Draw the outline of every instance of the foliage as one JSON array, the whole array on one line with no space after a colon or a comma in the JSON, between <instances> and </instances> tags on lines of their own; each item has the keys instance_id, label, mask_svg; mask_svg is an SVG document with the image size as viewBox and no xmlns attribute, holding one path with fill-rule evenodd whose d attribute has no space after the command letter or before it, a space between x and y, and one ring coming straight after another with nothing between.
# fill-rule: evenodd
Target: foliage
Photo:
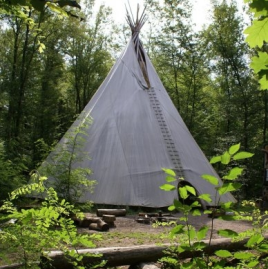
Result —
<instances>
[{"instance_id":1,"label":"foliage","mask_svg":"<svg viewBox=\"0 0 268 269\"><path fill-rule=\"evenodd\" d=\"M165 268L234 268L262 268L261 264L265 263L267 266L267 261L261 259L261 255L268 245L264 235L268 227L266 218L268 213L261 214L260 209L256 208L254 202L244 201L241 209L235 210L234 204L230 202L225 203L221 203L221 196L228 192L233 192L239 189L241 185L236 181L242 173L243 169L237 166L231 168L227 174L223 177L223 184L219 186L219 182L216 177L209 175L203 175L202 178L214 185L219 194L218 204L214 207L203 212L211 216L211 226L206 225L197 230L188 223L189 216L197 216L202 214L200 209L201 205L200 201L202 200L206 203L211 201L210 195L207 194L197 195L195 189L191 186L186 185L178 187L179 199L174 199L174 204L169 207L169 211L178 210L184 214L179 223L170 231L170 236L180 235L179 246L168 250L167 257L160 259ZM207 252L206 248L211 245L213 235L216 231L218 235L238 241L246 239L246 245L249 251L245 252L239 251L233 252L223 249L217 250L212 253ZM215 231L214 224L216 216L225 220L234 220L243 219L252 221L253 228L241 234L229 229ZM240 144L235 144L222 154L218 156L213 157L210 162L214 164L218 162L225 165L229 164L234 161L242 160L253 156L253 154L244 151L240 151ZM177 179L174 171L167 169L163 169L167 175L166 179L167 183L160 187L168 192L175 187L168 183ZM179 259L179 256L188 251L195 253L191 259L187 260ZM186 200L190 195L195 197L195 201L187 205ZM204 241L205 238L210 240ZM233 260L236 260L235 265Z\"/></svg>"},{"instance_id":2,"label":"foliage","mask_svg":"<svg viewBox=\"0 0 268 269\"><path fill-rule=\"evenodd\" d=\"M77 2L76 0L46 0L42 1L30 0L9 0L11 1L5 0L1 0L0 3L0 14L9 14L7 15L13 14L19 18L27 20L22 10L25 9L33 9L42 13L48 8L53 12L63 15L67 16L67 14L74 15L68 11L64 10L64 7L73 7L81 9L81 7ZM28 22L32 22L30 21L28 20Z\"/></svg>"},{"instance_id":3,"label":"foliage","mask_svg":"<svg viewBox=\"0 0 268 269\"><path fill-rule=\"evenodd\" d=\"M257 122L259 117L258 109L261 101L259 97L257 83L248 65L247 59L251 53L247 44L244 40L243 32L244 24L241 16L234 2L228 5L225 1L222 4L214 6L213 15L213 21L203 33L204 42L207 48L207 54L210 59L210 68L213 78L214 89L217 93L217 98L220 103L218 111L219 133L223 133L226 140L229 137L235 137L235 142L240 141L245 149L249 149L250 142L255 135L255 128L250 124ZM251 104L259 104L258 108L253 105L248 105Z\"/></svg>"},{"instance_id":4,"label":"foliage","mask_svg":"<svg viewBox=\"0 0 268 269\"><path fill-rule=\"evenodd\" d=\"M148 9L152 16L155 23L154 27L157 31L151 34L150 40L151 44L151 55L153 63L157 70L161 79L165 86L176 107L180 112L184 112L183 104L191 102L191 97L194 97L191 92L197 90L193 77L198 73L196 63L198 60L194 51L192 51L194 40L190 19L191 6L189 0L181 0L177 1L173 0L169 1L165 1L147 0L146 3L149 7ZM184 93L182 94L184 87L188 89L188 93L184 95L190 98L187 100L183 100Z\"/></svg>"},{"instance_id":5,"label":"foliage","mask_svg":"<svg viewBox=\"0 0 268 269\"><path fill-rule=\"evenodd\" d=\"M69 202L74 203L78 202L78 201L85 192L92 191L96 181L89 180L89 175L91 174L91 170L87 168L82 168L83 166L79 164L89 158L88 153L83 151L87 135L86 131L89 127L91 123L91 118L83 118L83 112L80 116L81 121L78 126L72 126L70 130L65 135L62 140L51 153L39 169L40 173L49 177L49 184L51 184L62 198Z\"/></svg>"},{"instance_id":6,"label":"foliage","mask_svg":"<svg viewBox=\"0 0 268 269\"><path fill-rule=\"evenodd\" d=\"M3 142L0 142L0 191L0 205L2 200L8 198L8 193L9 193L16 188L21 185L24 181L24 179L22 173L23 171L27 171L27 167L23 164L23 160L17 161L17 164L14 159L14 161L8 160L5 151Z\"/></svg>"},{"instance_id":7,"label":"foliage","mask_svg":"<svg viewBox=\"0 0 268 269\"><path fill-rule=\"evenodd\" d=\"M70 217L75 215L79 218L83 218L83 214L76 210L73 205L64 200L59 199L56 192L53 188L46 188L44 184L46 178L34 173L32 176L32 183L21 187L11 192L10 197L3 205L0 209L2 213L0 220L3 221L10 220L1 225L0 240L1 258L8 261L10 257L12 262L16 261L21 263L23 268L36 268L41 263L43 258L47 256L48 250L53 249L61 250L74 266L74 268L84 268L82 260L82 255L78 253L77 246L95 247L92 240L97 239L96 235L91 236L78 234L73 222ZM39 207L19 211L14 205L17 198L27 195L44 193L45 199Z\"/></svg>"},{"instance_id":8,"label":"foliage","mask_svg":"<svg viewBox=\"0 0 268 269\"><path fill-rule=\"evenodd\" d=\"M268 89L268 71L267 64L268 66L267 45L268 39L267 35L268 29L268 11L267 2L264 0L245 0L245 3L248 3L251 11L253 15L252 23L244 32L247 36L246 40L251 48L255 48L256 54L252 56L251 61L251 67L254 71L259 77L260 89L264 90Z\"/></svg>"},{"instance_id":9,"label":"foliage","mask_svg":"<svg viewBox=\"0 0 268 269\"><path fill-rule=\"evenodd\" d=\"M1 16L0 25L1 23L0 35L2 41L0 45L0 137L4 142L6 158L18 166L23 160L23 165L27 166L29 171L36 168L45 158L44 152L40 152L40 140L48 148L61 138L98 88L108 72L111 65L111 56L108 50L109 42L109 33L104 30L111 24L109 17L109 10L102 6L95 20L93 10L94 0L89 0L84 2L83 16L87 21L80 22L72 18L62 18L52 15L47 9L42 18L38 12L23 7L22 11L26 17L33 20L34 24L28 25L23 19L16 17L14 13ZM41 42L45 47L43 53L39 52ZM29 176L25 172L23 176Z\"/></svg>"}]
</instances>

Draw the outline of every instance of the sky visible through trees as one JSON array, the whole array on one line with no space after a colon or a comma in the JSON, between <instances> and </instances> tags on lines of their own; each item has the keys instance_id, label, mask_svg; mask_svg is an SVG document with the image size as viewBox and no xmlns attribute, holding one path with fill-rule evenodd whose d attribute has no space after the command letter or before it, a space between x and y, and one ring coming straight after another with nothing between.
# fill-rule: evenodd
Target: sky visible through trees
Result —
<instances>
[{"instance_id":1,"label":"sky visible through trees","mask_svg":"<svg viewBox=\"0 0 268 269\"><path fill-rule=\"evenodd\" d=\"M125 17L126 12L125 11L125 6L129 7L129 4L133 12L136 12L137 4L139 4L142 10L144 6L144 0L115 0L117 1L111 0L102 0L100 1L96 1L96 4L95 9L97 10L100 5L103 4L112 8L112 16L115 22L118 23L124 23L126 22ZM198 31L201 30L204 24L208 24L210 20L211 14L212 16L211 5L211 1L209 0L191 0L190 2L192 3L193 7L192 17L192 21L196 26L193 28ZM237 2L239 11L242 11L242 8L244 4L244 0L238 0ZM229 2L231 1L226 1Z\"/></svg>"}]
</instances>

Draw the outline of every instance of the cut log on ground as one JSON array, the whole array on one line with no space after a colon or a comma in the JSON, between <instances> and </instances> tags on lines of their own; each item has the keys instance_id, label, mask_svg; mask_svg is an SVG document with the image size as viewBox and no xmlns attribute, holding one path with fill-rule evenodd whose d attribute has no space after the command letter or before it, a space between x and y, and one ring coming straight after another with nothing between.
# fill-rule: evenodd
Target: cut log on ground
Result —
<instances>
[{"instance_id":1,"label":"cut log on ground","mask_svg":"<svg viewBox=\"0 0 268 269\"><path fill-rule=\"evenodd\" d=\"M89 227L89 229L100 231L108 231L109 229L109 225L105 222L100 219L96 222L98 223L90 223L88 227Z\"/></svg>"},{"instance_id":2,"label":"cut log on ground","mask_svg":"<svg viewBox=\"0 0 268 269\"><path fill-rule=\"evenodd\" d=\"M82 227L88 228L91 223L98 223L98 221L102 220L98 217L85 217L82 219L80 219L75 216L73 217L72 218L72 219L77 226Z\"/></svg>"},{"instance_id":3,"label":"cut log on ground","mask_svg":"<svg viewBox=\"0 0 268 269\"><path fill-rule=\"evenodd\" d=\"M112 222L114 222L116 219L115 215L103 215L102 218L103 221L107 223Z\"/></svg>"},{"instance_id":4,"label":"cut log on ground","mask_svg":"<svg viewBox=\"0 0 268 269\"><path fill-rule=\"evenodd\" d=\"M147 217L140 217L136 219L135 218L136 222L146 224L150 224L150 221L151 219Z\"/></svg>"},{"instance_id":5,"label":"cut log on ground","mask_svg":"<svg viewBox=\"0 0 268 269\"><path fill-rule=\"evenodd\" d=\"M103 215L102 218L102 220L108 224L110 228L111 227L115 227L115 224L114 223L116 219L115 215Z\"/></svg>"},{"instance_id":6,"label":"cut log on ground","mask_svg":"<svg viewBox=\"0 0 268 269\"><path fill-rule=\"evenodd\" d=\"M157 262L159 258L168 255L164 251L172 247L176 247L176 245L167 244L162 246L148 245L128 247L105 248L91 249L87 249L79 250L79 253L84 254L102 254L102 257L96 258L97 257L84 256L83 261L84 265L88 264L95 263L99 261L106 260L107 262L106 266L111 267L115 266L130 265L140 263ZM200 256L204 253L211 255L216 251L222 249L232 251L243 250L247 249L245 245L248 239L243 240L239 242L233 242L229 239L217 239L212 241L210 246L206 246L202 251L192 252L186 251L182 253L178 254L178 259L184 259L189 258L195 256ZM50 259L50 263L57 269L73 269L73 267L66 259L61 251L52 251L48 253ZM208 243L208 239L203 242Z\"/></svg>"},{"instance_id":7,"label":"cut log on ground","mask_svg":"<svg viewBox=\"0 0 268 269\"><path fill-rule=\"evenodd\" d=\"M107 215L122 216L126 216L126 209L97 209L97 213L96 211L98 217L102 217L103 215Z\"/></svg>"}]
</instances>

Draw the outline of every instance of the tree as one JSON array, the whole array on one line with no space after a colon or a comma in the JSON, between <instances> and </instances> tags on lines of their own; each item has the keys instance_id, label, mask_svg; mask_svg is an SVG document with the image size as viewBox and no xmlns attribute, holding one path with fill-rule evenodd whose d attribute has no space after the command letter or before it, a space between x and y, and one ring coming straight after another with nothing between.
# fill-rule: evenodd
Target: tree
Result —
<instances>
[{"instance_id":1,"label":"tree","mask_svg":"<svg viewBox=\"0 0 268 269\"><path fill-rule=\"evenodd\" d=\"M173 1L175 0L165 0L162 6L159 1L151 0L146 1L150 8L149 11L153 14L153 18L157 23L153 28L158 32L151 36L150 45L151 45L150 52L152 60L158 72L160 77L164 84L178 110L180 111L182 103L181 99L182 97L180 86L181 86L180 78L181 68L185 59L185 55L190 48L193 41L192 30L190 24L190 6L188 0Z\"/></svg>"},{"instance_id":2,"label":"tree","mask_svg":"<svg viewBox=\"0 0 268 269\"><path fill-rule=\"evenodd\" d=\"M213 20L204 33L208 53L207 54L210 59L210 69L213 82L219 105L218 114L217 142L214 146L217 151L227 147L231 144L241 141L241 146L246 150L251 150L257 147L262 147L263 139L261 135L263 118L263 113L260 117L260 111L264 113L264 105L262 96L258 92L257 82L248 65L248 59L251 52L244 40L243 31L244 26L243 19L239 16L235 2L231 2L229 5L224 1L220 4L215 4L213 12ZM248 198L253 194L247 191L256 187L259 188L260 181L252 181L251 178L262 178L258 163L259 156L256 155L250 162L255 162L255 164L249 163L244 164L252 166L244 176L244 187L243 192Z\"/></svg>"},{"instance_id":3,"label":"tree","mask_svg":"<svg viewBox=\"0 0 268 269\"><path fill-rule=\"evenodd\" d=\"M105 26L110 23L109 16L111 11L103 6L101 6L96 16L96 20L92 23L90 25L81 23L78 24L73 22L68 25L69 29L69 37L66 52L69 58L68 68L71 76L70 82L74 91L75 105L75 111L77 114L81 112L93 95L106 76L111 66L111 57L108 51L108 44L110 41L108 35L104 33Z\"/></svg>"},{"instance_id":4,"label":"tree","mask_svg":"<svg viewBox=\"0 0 268 269\"><path fill-rule=\"evenodd\" d=\"M50 147L54 142L59 140L70 126L76 116L83 108L97 89L108 72L111 62L111 57L108 51L109 39L104 29L108 21L109 10L102 7L95 22L92 18L93 2L91 0L85 8L87 12L84 17L91 23L80 22L74 18L60 18L55 16L49 11L40 14L34 10L20 9L29 18L36 23L32 24L26 23L24 19L19 18L12 14L3 16L1 23L6 26L1 29L0 34L1 38L0 51L1 58L0 69L0 123L0 139L4 140L5 152L3 156L3 162L10 160L15 165L21 168L20 173L27 176L30 170L35 168L49 152ZM81 101L79 109L78 110L75 101L76 93L79 89ZM77 58L77 64L73 65Z\"/></svg>"},{"instance_id":5,"label":"tree","mask_svg":"<svg viewBox=\"0 0 268 269\"><path fill-rule=\"evenodd\" d=\"M156 1L147 1L154 18L158 24L153 26L151 31L149 47L150 54L153 63L163 83L180 114L193 135L201 147L207 154L211 154L211 141L215 140L215 121L211 121L216 118L215 114L218 107L207 105L215 102L214 99L215 94L211 90L211 78L207 66L209 65L206 53L206 47L204 46L199 34L194 32L191 25L191 7L188 1L165 1L162 6Z\"/></svg>"},{"instance_id":6,"label":"tree","mask_svg":"<svg viewBox=\"0 0 268 269\"><path fill-rule=\"evenodd\" d=\"M248 149L250 144L251 139L255 134L251 123L254 121L256 125L258 108L255 105L259 106L261 101L257 93L257 87L256 82L248 66L247 58L250 53L248 46L244 41L242 31L244 26L242 22L243 20L238 16L238 12L235 3L228 4L224 1L222 4L214 6L213 22L208 28L205 33L207 41L207 50L211 59L211 63L210 67L214 78L215 85L218 89L221 106L221 132L226 134L235 136L235 140L242 141L243 148Z\"/></svg>"}]
</instances>

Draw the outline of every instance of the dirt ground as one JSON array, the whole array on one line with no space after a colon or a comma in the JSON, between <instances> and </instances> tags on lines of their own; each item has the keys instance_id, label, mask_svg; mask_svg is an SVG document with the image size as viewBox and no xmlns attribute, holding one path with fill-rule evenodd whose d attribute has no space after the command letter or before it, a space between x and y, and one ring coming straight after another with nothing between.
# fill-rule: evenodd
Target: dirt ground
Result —
<instances>
[{"instance_id":1,"label":"dirt ground","mask_svg":"<svg viewBox=\"0 0 268 269\"><path fill-rule=\"evenodd\" d=\"M169 232L175 225L167 226L168 225L154 227L156 226L152 223L148 224L138 223L136 220L138 219L138 215L128 215L124 217L116 217L115 226L111 228L106 232L100 232L91 230L84 228L80 229L80 232L85 233L95 234L99 234L103 237L102 241L96 242L97 247L118 247L138 245L156 244L163 243L169 243L170 239L168 236ZM230 229L235 231L239 233L247 230L252 228L251 222L247 221L226 221L219 219L214 219L213 228L213 239L222 238L217 234L217 230L222 229ZM189 223L197 229L198 229L206 225L210 227L210 231L212 224L212 219L207 216L203 214L204 215L192 217L192 215L189 219ZM182 223L179 219L183 215L179 213L171 215L176 219L177 219L177 223Z\"/></svg>"}]
</instances>

